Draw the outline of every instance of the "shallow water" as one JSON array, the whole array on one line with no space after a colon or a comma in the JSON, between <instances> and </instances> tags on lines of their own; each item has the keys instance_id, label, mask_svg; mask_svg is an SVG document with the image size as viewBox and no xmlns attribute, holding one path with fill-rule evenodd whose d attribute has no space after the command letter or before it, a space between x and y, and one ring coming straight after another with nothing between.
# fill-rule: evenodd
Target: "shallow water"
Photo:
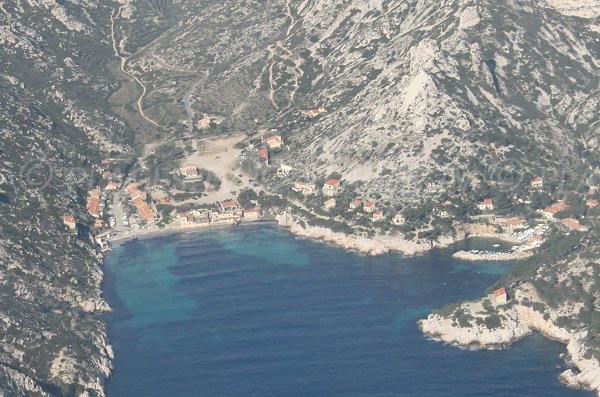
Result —
<instances>
[{"instance_id":1,"label":"shallow water","mask_svg":"<svg viewBox=\"0 0 600 397\"><path fill-rule=\"evenodd\" d=\"M115 371L108 384L108 396L381 396L592 396L585 392L568 390L558 382L557 376L564 368L559 356L565 347L535 334L504 351L470 351L440 344L422 336L415 323L433 309L458 300L479 297L506 269L508 264L484 264L459 262L452 259L449 251L437 251L422 257L410 258L394 255L373 258L360 256L318 243L298 239L274 227L250 226L242 228L195 233L129 242L116 248L106 261L105 293L115 312L107 317L110 338L116 350ZM482 248L480 243L469 242L465 248Z\"/></svg>"}]
</instances>

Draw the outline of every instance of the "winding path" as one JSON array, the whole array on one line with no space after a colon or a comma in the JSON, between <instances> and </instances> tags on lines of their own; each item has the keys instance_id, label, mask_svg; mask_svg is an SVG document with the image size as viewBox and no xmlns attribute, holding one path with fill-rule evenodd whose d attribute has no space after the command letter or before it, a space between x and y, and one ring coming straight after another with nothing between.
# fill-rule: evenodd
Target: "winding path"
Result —
<instances>
[{"instance_id":1,"label":"winding path","mask_svg":"<svg viewBox=\"0 0 600 397\"><path fill-rule=\"evenodd\" d=\"M263 74L268 71L269 89L268 97L273 106L276 110L281 111L290 108L295 96L296 92L299 87L299 80L303 77L304 73L301 68L302 64L302 58L296 55L289 49L284 46L283 42L289 38L296 22L291 9L291 0L285 0L286 15L289 20L289 25L284 39L269 47L269 52L266 65L263 68L257 79L255 79L253 93L256 93L260 88ZM294 89L290 91L287 105L282 110L275 100L275 93L278 89L274 82L274 68L276 63L275 56L294 63L294 81L293 83ZM284 54L278 53L278 50L282 50Z\"/></svg>"},{"instance_id":2,"label":"winding path","mask_svg":"<svg viewBox=\"0 0 600 397\"><path fill-rule=\"evenodd\" d=\"M122 6L117 9L113 9L111 17L111 34L112 44L115 56L120 59L120 68L123 73L129 76L137 82L142 89L142 93L137 100L137 105L138 111L141 117L150 123L160 128L161 127L158 123L151 119L146 116L143 109L143 99L147 91L146 87L143 83L137 76L130 72L126 70L126 66L129 58L121 55L118 49L116 36L115 29L115 24L116 16L121 12Z\"/></svg>"}]
</instances>

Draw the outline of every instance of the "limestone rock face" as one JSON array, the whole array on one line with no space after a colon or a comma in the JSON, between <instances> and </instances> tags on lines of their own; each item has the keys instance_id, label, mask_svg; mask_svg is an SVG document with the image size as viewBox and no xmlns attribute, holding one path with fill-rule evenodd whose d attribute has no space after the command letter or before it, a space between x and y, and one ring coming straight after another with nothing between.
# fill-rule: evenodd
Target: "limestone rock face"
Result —
<instances>
[{"instance_id":1,"label":"limestone rock face","mask_svg":"<svg viewBox=\"0 0 600 397\"><path fill-rule=\"evenodd\" d=\"M151 86L146 98L149 115L161 118L165 124L184 131L201 112L226 115L228 128L245 130L272 119L285 133L290 151L280 154L280 160L297 170L288 176L315 179L338 171L346 181L360 184L360 195L382 194L382 200L411 204L431 195L427 185L435 185L440 192L453 185L454 170L476 183L486 178L483 169L492 168L508 159L522 159L523 168L577 166L580 140L592 140L597 134L599 108L597 86L600 63L595 49L598 28L595 20L564 16L572 13L595 12L596 0L544 1L443 0L431 3L413 0L331 2L327 0L310 0L275 9L230 0L208 4L180 1L176 12L181 18L169 25L168 34L156 37L142 52L133 44L145 32L135 24L119 36L126 52L135 54L129 63ZM117 25L138 18L151 25L156 17L150 5L137 1L131 19L118 18ZM328 111L316 118L304 117L307 108L323 105ZM569 70L566 80L561 71Z\"/></svg>"},{"instance_id":2,"label":"limestone rock face","mask_svg":"<svg viewBox=\"0 0 600 397\"><path fill-rule=\"evenodd\" d=\"M461 29L467 29L476 26L480 23L480 15L477 6L471 6L466 8L465 8L461 14L460 18L459 25Z\"/></svg>"},{"instance_id":3,"label":"limestone rock face","mask_svg":"<svg viewBox=\"0 0 600 397\"><path fill-rule=\"evenodd\" d=\"M600 362L590 354L590 347L586 345L587 330L570 330L559 326L555 323L560 316L566 314L565 309L552 310L539 300L539 295L532 285L526 283L510 292L512 296L508 304L494 306L491 310L485 308L487 297L479 301L462 303L449 313L444 314L432 313L425 319L419 321L418 325L422 332L443 342L464 347L487 348L491 349L507 347L516 341L534 332L539 332L549 338L566 344L568 360L578 369L570 368L561 373L560 378L566 385L576 388L584 388L596 391L600 396ZM533 309L534 304L544 309ZM489 322L491 317L495 319L493 323ZM573 306L568 303L564 306Z\"/></svg>"}]
</instances>

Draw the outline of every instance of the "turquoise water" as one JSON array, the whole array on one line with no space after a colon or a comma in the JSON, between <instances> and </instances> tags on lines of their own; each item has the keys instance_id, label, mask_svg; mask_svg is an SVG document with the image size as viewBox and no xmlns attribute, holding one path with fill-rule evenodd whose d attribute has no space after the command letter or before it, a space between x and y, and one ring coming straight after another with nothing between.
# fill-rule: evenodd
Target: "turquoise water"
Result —
<instances>
[{"instance_id":1,"label":"turquoise water","mask_svg":"<svg viewBox=\"0 0 600 397\"><path fill-rule=\"evenodd\" d=\"M129 242L116 248L106 262L105 294L115 311L107 317L110 338L116 350L115 371L107 386L108 397L134 396L433 396L592 396L586 392L568 390L558 382L557 376L564 368L559 356L565 347L535 335L504 351L468 351L434 342L420 334L415 323L435 308L454 301L477 297L506 270L506 264L467 264L453 260L447 251L436 251L420 258L406 258L396 255L373 258L360 256L321 244L297 239L274 227L251 226L234 229L195 233Z\"/></svg>"}]
</instances>

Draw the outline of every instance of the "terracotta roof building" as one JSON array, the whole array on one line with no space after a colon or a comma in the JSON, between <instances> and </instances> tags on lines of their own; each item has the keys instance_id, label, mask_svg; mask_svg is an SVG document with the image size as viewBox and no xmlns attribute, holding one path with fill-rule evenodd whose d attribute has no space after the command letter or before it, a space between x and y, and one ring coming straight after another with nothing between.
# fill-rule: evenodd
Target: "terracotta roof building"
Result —
<instances>
[{"instance_id":1,"label":"terracotta roof building","mask_svg":"<svg viewBox=\"0 0 600 397\"><path fill-rule=\"evenodd\" d=\"M324 184L322 188L323 193L325 196L332 197L336 195L340 189L341 185L339 180L335 179L328 179Z\"/></svg>"},{"instance_id":2,"label":"terracotta roof building","mask_svg":"<svg viewBox=\"0 0 600 397\"><path fill-rule=\"evenodd\" d=\"M560 221L563 225L564 225L570 230L576 231L580 231L585 232L583 231L588 231L588 227L579 223L576 219L572 218L565 218Z\"/></svg>"},{"instance_id":3,"label":"terracotta roof building","mask_svg":"<svg viewBox=\"0 0 600 397\"><path fill-rule=\"evenodd\" d=\"M69 229L74 230L76 227L76 219L74 216L70 215L64 215L63 218L63 222Z\"/></svg>"}]
</instances>

